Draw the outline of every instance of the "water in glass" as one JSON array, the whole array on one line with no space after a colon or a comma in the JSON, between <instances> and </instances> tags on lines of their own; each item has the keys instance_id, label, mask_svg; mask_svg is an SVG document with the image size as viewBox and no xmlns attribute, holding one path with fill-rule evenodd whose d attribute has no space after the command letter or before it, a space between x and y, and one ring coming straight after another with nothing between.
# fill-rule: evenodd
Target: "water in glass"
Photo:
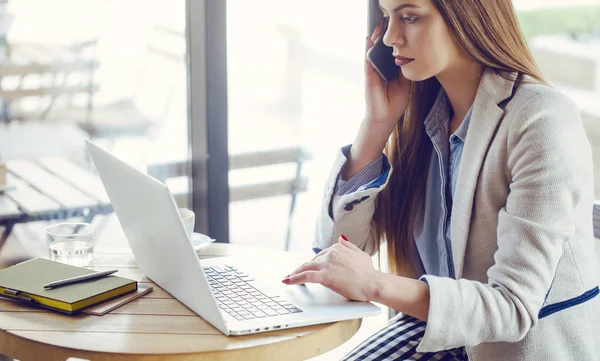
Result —
<instances>
[{"instance_id":1,"label":"water in glass","mask_svg":"<svg viewBox=\"0 0 600 361\"><path fill-rule=\"evenodd\" d=\"M92 261L94 248L94 236L95 230L92 225L85 223L61 223L48 227L46 230L47 241L50 260L77 266L86 266Z\"/></svg>"},{"instance_id":2,"label":"water in glass","mask_svg":"<svg viewBox=\"0 0 600 361\"><path fill-rule=\"evenodd\" d=\"M93 244L88 242L73 240L65 240L52 243L49 247L50 257L51 260L77 266L84 266L90 263L93 258Z\"/></svg>"}]
</instances>

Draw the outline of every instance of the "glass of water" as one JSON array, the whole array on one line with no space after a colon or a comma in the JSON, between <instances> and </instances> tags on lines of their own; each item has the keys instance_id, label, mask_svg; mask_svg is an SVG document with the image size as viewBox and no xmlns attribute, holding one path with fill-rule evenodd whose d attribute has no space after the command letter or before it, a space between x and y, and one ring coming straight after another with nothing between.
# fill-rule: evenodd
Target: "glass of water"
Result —
<instances>
[{"instance_id":1,"label":"glass of water","mask_svg":"<svg viewBox=\"0 0 600 361\"><path fill-rule=\"evenodd\" d=\"M93 260L93 249L95 234L95 230L93 226L87 223L59 223L46 228L46 236L50 259L59 262L76 266L86 266Z\"/></svg>"}]
</instances>

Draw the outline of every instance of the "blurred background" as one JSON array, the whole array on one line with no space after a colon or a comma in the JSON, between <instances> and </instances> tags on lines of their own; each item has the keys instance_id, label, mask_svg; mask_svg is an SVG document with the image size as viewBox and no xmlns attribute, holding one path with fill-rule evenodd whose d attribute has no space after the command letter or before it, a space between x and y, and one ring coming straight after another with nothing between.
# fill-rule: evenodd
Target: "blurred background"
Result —
<instances>
[{"instance_id":1,"label":"blurred background","mask_svg":"<svg viewBox=\"0 0 600 361\"><path fill-rule=\"evenodd\" d=\"M195 98L188 97L188 75L195 65L186 63L186 22L195 17L187 13L185 0L0 0L0 159L8 165L7 191L0 195L0 228L4 232L0 263L46 254L43 228L58 219L85 218L98 227L98 248L121 247L122 231L84 151L83 137L90 138L122 159L168 183L180 206L190 206L189 164L192 159L188 115ZM227 95L227 152L229 159L228 239L222 241L309 253L314 234L314 221L319 212L323 186L337 149L352 141L363 116L363 61L368 7L366 1L320 0L289 1L283 0L227 0L226 9ZM572 97L580 108L597 165L600 158L600 0L517 0L513 1L530 48L549 83ZM600 199L600 166L596 166L596 197Z\"/></svg>"}]
</instances>

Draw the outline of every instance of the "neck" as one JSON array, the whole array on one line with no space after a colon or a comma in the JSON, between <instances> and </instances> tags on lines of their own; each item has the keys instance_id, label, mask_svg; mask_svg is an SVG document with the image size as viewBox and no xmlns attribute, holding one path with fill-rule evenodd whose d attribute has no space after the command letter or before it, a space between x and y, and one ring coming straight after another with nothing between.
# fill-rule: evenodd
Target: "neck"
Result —
<instances>
[{"instance_id":1,"label":"neck","mask_svg":"<svg viewBox=\"0 0 600 361\"><path fill-rule=\"evenodd\" d=\"M458 68L455 68L437 76L437 78L444 90L449 100L453 113L451 121L457 127L464 118L474 101L485 66L476 62L470 62Z\"/></svg>"}]
</instances>

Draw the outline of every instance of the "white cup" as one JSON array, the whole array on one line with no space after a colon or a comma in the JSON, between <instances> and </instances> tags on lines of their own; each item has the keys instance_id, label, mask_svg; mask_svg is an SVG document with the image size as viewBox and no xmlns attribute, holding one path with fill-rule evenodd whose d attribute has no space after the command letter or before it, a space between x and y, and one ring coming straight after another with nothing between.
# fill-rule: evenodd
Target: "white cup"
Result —
<instances>
[{"instance_id":1,"label":"white cup","mask_svg":"<svg viewBox=\"0 0 600 361\"><path fill-rule=\"evenodd\" d=\"M189 237L191 238L194 231L195 219L195 213L189 209L187 208L180 208L178 209L184 225Z\"/></svg>"},{"instance_id":2,"label":"white cup","mask_svg":"<svg viewBox=\"0 0 600 361\"><path fill-rule=\"evenodd\" d=\"M188 234L191 243L195 251L199 251L203 249L215 241L215 240L206 235L199 233L194 232L195 218L195 213L187 208L178 208L179 212L183 222L185 229Z\"/></svg>"}]
</instances>

